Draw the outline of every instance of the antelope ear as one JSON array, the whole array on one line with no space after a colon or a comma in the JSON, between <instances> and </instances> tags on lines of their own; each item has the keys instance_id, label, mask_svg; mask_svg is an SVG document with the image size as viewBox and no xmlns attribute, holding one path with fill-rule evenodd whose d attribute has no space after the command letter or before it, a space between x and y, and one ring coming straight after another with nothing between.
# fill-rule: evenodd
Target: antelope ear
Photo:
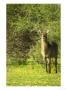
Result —
<instances>
[{"instance_id":1,"label":"antelope ear","mask_svg":"<svg viewBox=\"0 0 67 90\"><path fill-rule=\"evenodd\" d=\"M47 35L49 32L49 30L47 30Z\"/></svg>"},{"instance_id":2,"label":"antelope ear","mask_svg":"<svg viewBox=\"0 0 67 90\"><path fill-rule=\"evenodd\" d=\"M38 30L39 33L41 33L41 30Z\"/></svg>"}]
</instances>

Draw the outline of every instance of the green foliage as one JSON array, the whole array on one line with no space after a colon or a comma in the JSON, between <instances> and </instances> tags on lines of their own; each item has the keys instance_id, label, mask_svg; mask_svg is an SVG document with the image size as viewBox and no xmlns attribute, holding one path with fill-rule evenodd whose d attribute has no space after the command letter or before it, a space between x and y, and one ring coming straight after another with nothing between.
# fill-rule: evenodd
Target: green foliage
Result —
<instances>
[{"instance_id":1,"label":"green foliage","mask_svg":"<svg viewBox=\"0 0 67 90\"><path fill-rule=\"evenodd\" d=\"M60 47L60 10L60 5L58 4L7 4L7 55L10 57L7 59L11 58L11 64L15 59L15 61L19 63L19 64L26 63L28 58L33 58L33 60L39 61L41 60L40 49L40 39L39 30L43 30L42 31L49 29L50 30L49 37L49 41L51 40L55 40L58 44L59 47ZM59 48L59 53L60 51L60 49L61 48ZM8 62L10 60L6 61Z\"/></svg>"}]
</instances>

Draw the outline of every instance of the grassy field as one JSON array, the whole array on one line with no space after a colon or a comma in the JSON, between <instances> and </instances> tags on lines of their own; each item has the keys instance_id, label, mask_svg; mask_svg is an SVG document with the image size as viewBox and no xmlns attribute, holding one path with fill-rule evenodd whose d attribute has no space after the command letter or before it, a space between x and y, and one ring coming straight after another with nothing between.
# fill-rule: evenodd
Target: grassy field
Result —
<instances>
[{"instance_id":1,"label":"grassy field","mask_svg":"<svg viewBox=\"0 0 67 90\"><path fill-rule=\"evenodd\" d=\"M60 64L58 64L58 71L57 75L55 72L55 68L52 64L52 70L51 74L50 74L45 71L45 67L43 65L39 64L32 64L34 65L29 64L27 65L7 65L7 85L12 86L60 86L61 84L61 77L60 68Z\"/></svg>"}]
</instances>

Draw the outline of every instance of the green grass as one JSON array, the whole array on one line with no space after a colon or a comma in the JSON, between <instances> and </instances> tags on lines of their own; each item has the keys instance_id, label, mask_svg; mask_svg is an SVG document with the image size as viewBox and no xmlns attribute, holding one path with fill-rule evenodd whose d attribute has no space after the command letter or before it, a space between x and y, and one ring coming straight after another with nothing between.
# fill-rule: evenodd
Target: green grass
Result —
<instances>
[{"instance_id":1,"label":"green grass","mask_svg":"<svg viewBox=\"0 0 67 90\"><path fill-rule=\"evenodd\" d=\"M55 69L53 65L52 66L52 70L51 74L47 73L45 70L44 66L39 64L33 64L35 65L28 64L30 65L18 65L20 66L16 65L7 65L7 85L12 86L36 86L34 85L39 86L60 86L61 85L60 81L61 83L61 75L60 70L60 66L58 63L58 72L56 75L55 70Z\"/></svg>"}]
</instances>

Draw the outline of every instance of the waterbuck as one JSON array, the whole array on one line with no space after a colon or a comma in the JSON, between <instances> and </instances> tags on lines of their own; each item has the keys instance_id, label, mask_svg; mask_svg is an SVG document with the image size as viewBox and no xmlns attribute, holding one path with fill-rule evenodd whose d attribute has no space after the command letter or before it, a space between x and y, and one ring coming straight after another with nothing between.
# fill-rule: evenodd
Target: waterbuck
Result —
<instances>
[{"instance_id":1,"label":"waterbuck","mask_svg":"<svg viewBox=\"0 0 67 90\"><path fill-rule=\"evenodd\" d=\"M54 41L49 42L48 40L47 33L48 35L48 31L46 32L41 32L41 52L43 59L44 61L45 59L46 67L46 72L47 70L50 74L51 72L51 61L53 57L55 61L53 62L55 62L55 66L56 72L57 74L57 60L58 50L58 46L56 42Z\"/></svg>"}]
</instances>

